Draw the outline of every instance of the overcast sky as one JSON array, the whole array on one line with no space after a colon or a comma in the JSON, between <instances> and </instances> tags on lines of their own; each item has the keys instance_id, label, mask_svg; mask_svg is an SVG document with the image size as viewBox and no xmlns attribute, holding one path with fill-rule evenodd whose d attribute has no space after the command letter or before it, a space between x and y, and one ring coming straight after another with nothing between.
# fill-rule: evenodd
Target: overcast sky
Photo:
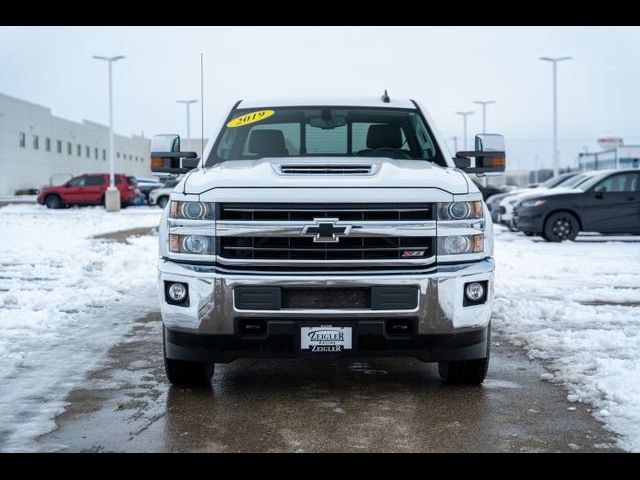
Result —
<instances>
[{"instance_id":1,"label":"overcast sky","mask_svg":"<svg viewBox=\"0 0 640 480\"><path fill-rule=\"evenodd\" d=\"M640 27L25 27L0 27L0 92L52 108L53 115L77 121L85 119L107 124L107 63L90 59L92 55L124 55L128 57L114 65L115 130L125 135L176 132L185 135L185 109L175 99L200 98L200 51L205 55L205 136L212 135L235 101L242 98L308 96L380 96L386 87L391 97L409 97L421 101L434 117L444 137L462 136L462 120L454 111L477 110L469 119L469 138L481 130L481 113L474 100L494 99L497 103L488 107L488 131L505 134L511 167L540 165L552 166L552 64L537 60L541 56L574 56L573 60L559 64L559 128L561 165L575 165L577 153L587 147L590 151L597 150L596 138L604 134L622 135L626 143L640 143ZM200 104L192 110L192 136L200 136Z\"/></svg>"}]
</instances>

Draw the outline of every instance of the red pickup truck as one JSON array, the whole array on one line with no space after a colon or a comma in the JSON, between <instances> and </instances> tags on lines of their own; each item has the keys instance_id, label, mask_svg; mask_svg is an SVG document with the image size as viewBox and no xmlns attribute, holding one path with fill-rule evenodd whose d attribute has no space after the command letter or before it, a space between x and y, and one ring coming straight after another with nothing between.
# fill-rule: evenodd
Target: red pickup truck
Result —
<instances>
[{"instance_id":1,"label":"red pickup truck","mask_svg":"<svg viewBox=\"0 0 640 480\"><path fill-rule=\"evenodd\" d=\"M72 178L64 184L59 186L43 186L37 198L38 203L54 209L72 205L104 205L104 195L109 185L109 174L97 173L99 174L85 174ZM121 174L115 174L115 184L120 193L121 205L125 207L134 204L140 193L135 178Z\"/></svg>"}]
</instances>

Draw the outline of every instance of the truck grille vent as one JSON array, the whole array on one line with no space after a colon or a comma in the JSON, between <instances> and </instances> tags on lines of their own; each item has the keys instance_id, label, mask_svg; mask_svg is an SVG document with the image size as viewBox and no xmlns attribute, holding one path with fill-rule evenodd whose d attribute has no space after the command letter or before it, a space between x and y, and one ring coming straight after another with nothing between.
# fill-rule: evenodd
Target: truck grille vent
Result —
<instances>
[{"instance_id":1,"label":"truck grille vent","mask_svg":"<svg viewBox=\"0 0 640 480\"><path fill-rule=\"evenodd\" d=\"M280 165L279 168L280 173L284 175L371 175L373 169L371 164L352 164L348 165L342 164L327 164L323 165L313 164L306 165L294 164L292 165Z\"/></svg>"},{"instance_id":2,"label":"truck grille vent","mask_svg":"<svg viewBox=\"0 0 640 480\"><path fill-rule=\"evenodd\" d=\"M220 203L219 208L219 219L224 220L275 221L312 221L318 218L337 218L341 221L406 221L433 220L433 204L425 203L323 203Z\"/></svg>"},{"instance_id":3,"label":"truck grille vent","mask_svg":"<svg viewBox=\"0 0 640 480\"><path fill-rule=\"evenodd\" d=\"M312 238L302 237L217 237L221 256L225 258L236 259L270 259L293 260L361 260L384 259L415 258L406 252L421 252L418 258L427 258L433 255L433 237L417 237L341 238L339 243L315 243Z\"/></svg>"}]
</instances>

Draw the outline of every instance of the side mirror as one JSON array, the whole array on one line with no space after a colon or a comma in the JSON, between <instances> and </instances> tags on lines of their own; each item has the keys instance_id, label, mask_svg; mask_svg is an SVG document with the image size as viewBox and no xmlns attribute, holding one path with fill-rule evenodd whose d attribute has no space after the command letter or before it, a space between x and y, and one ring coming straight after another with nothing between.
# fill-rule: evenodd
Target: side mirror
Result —
<instances>
[{"instance_id":1,"label":"side mirror","mask_svg":"<svg viewBox=\"0 0 640 480\"><path fill-rule=\"evenodd\" d=\"M455 166L469 173L474 173L490 175L500 175L505 172L506 161L504 136L497 134L478 134L475 138L475 150L471 151L463 151L457 152L454 160ZM473 165L470 158L475 158L475 162Z\"/></svg>"},{"instance_id":2,"label":"side mirror","mask_svg":"<svg viewBox=\"0 0 640 480\"><path fill-rule=\"evenodd\" d=\"M607 191L606 187L602 186L599 186L594 189L595 197L601 199L604 197L604 193Z\"/></svg>"},{"instance_id":3,"label":"side mirror","mask_svg":"<svg viewBox=\"0 0 640 480\"><path fill-rule=\"evenodd\" d=\"M180 137L173 133L154 136L151 142L151 172L160 176L167 176L173 174L184 174L197 167L200 160L197 156L197 152L180 152Z\"/></svg>"}]
</instances>

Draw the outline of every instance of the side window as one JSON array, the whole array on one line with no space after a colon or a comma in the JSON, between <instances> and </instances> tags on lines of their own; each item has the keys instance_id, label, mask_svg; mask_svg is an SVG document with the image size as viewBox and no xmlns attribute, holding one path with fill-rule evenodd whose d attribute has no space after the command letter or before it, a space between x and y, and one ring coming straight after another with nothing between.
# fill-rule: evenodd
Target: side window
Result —
<instances>
[{"instance_id":1,"label":"side window","mask_svg":"<svg viewBox=\"0 0 640 480\"><path fill-rule=\"evenodd\" d=\"M105 181L104 177L100 176L87 176L84 185L87 186L100 186L105 185Z\"/></svg>"},{"instance_id":2,"label":"side window","mask_svg":"<svg viewBox=\"0 0 640 480\"><path fill-rule=\"evenodd\" d=\"M76 177L68 182L67 186L72 187L77 187L84 186L85 182L85 177Z\"/></svg>"},{"instance_id":3,"label":"side window","mask_svg":"<svg viewBox=\"0 0 640 480\"><path fill-rule=\"evenodd\" d=\"M24 132L20 132L19 135L19 145L21 148L25 148L26 144L26 136Z\"/></svg>"},{"instance_id":4,"label":"side window","mask_svg":"<svg viewBox=\"0 0 640 480\"><path fill-rule=\"evenodd\" d=\"M273 124L269 124L257 125L253 127L247 136L242 154L244 156L252 156L255 154L249 151L249 145L251 136L254 132L262 130L278 130L282 132L284 139L285 147L287 150L289 155L299 155L300 149L300 125L297 123L289 123Z\"/></svg>"},{"instance_id":5,"label":"side window","mask_svg":"<svg viewBox=\"0 0 640 480\"><path fill-rule=\"evenodd\" d=\"M347 154L347 125L330 129L325 129L313 127L307 124L306 127L306 146L308 155L319 154Z\"/></svg>"},{"instance_id":6,"label":"side window","mask_svg":"<svg viewBox=\"0 0 640 480\"><path fill-rule=\"evenodd\" d=\"M626 174L613 175L599 183L595 188L598 189L603 188L607 192L612 193L619 192L635 192L637 189L637 174L633 173Z\"/></svg>"},{"instance_id":7,"label":"side window","mask_svg":"<svg viewBox=\"0 0 640 480\"><path fill-rule=\"evenodd\" d=\"M115 185L118 185L122 183L121 180L120 176L115 176Z\"/></svg>"}]
</instances>

